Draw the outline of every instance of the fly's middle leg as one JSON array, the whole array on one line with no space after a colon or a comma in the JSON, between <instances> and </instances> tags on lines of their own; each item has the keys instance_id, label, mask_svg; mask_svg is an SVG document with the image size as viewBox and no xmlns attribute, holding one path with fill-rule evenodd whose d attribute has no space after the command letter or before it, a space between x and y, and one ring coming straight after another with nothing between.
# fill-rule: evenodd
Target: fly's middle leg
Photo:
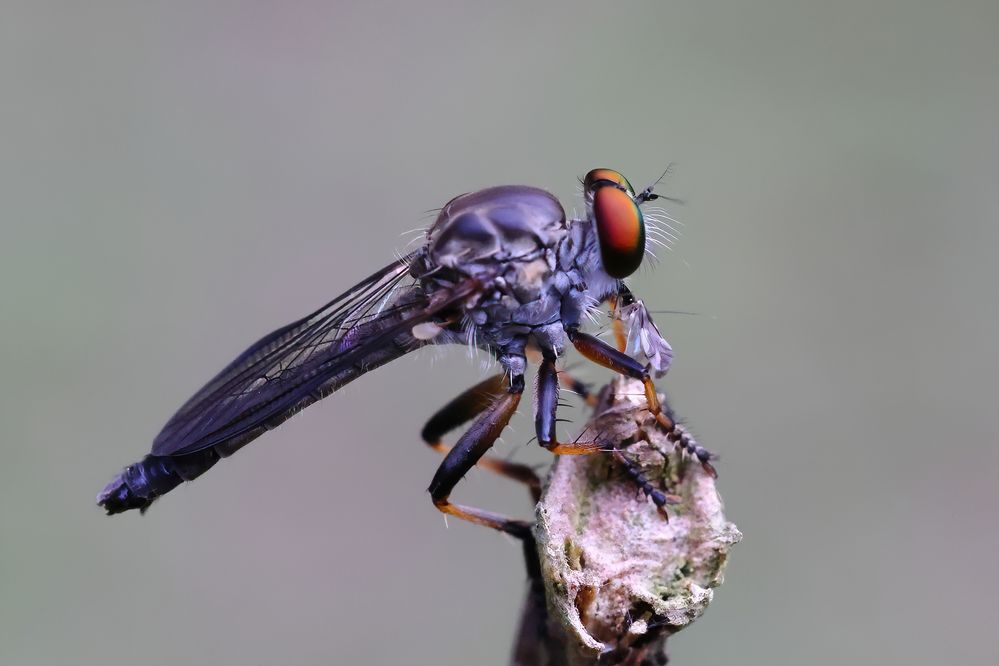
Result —
<instances>
[{"instance_id":1,"label":"fly's middle leg","mask_svg":"<svg viewBox=\"0 0 999 666\"><path fill-rule=\"evenodd\" d=\"M506 394L504 374L500 373L486 379L465 391L442 407L428 420L421 433L421 437L429 447L447 456L452 449L442 442L442 437L449 432L480 414ZM527 485L535 503L540 500L541 484L539 477L531 467L488 456L484 456L477 461L477 466Z\"/></svg>"},{"instance_id":2,"label":"fly's middle leg","mask_svg":"<svg viewBox=\"0 0 999 666\"><path fill-rule=\"evenodd\" d=\"M695 442L687 430L680 425L660 403L655 385L647 368L633 358L593 336L584 333L575 328L567 330L568 337L577 350L588 359L604 367L642 382L644 386L646 399L649 411L653 414L660 425L666 432L668 439L697 457L705 471L714 476L718 475L711 464L712 454Z\"/></svg>"},{"instance_id":3,"label":"fly's middle leg","mask_svg":"<svg viewBox=\"0 0 999 666\"><path fill-rule=\"evenodd\" d=\"M576 377L569 368L565 367L558 371L558 380L561 387L576 394L591 408L596 408L598 401L598 396L594 392L592 386ZM541 364L545 358L546 354L558 356L561 352L561 337L564 333L564 328L558 327L556 334L549 333L546 340L549 351L544 352L539 344L529 345L526 350L528 359L533 363Z\"/></svg>"},{"instance_id":4,"label":"fly's middle leg","mask_svg":"<svg viewBox=\"0 0 999 666\"><path fill-rule=\"evenodd\" d=\"M455 486L495 442L515 412L520 400L524 384L522 376L514 376L509 391L493 402L483 411L448 453L435 474L429 488L434 505L442 512L474 523L493 528L523 539L530 535L530 523L512 519L499 514L450 502L449 497Z\"/></svg>"},{"instance_id":5,"label":"fly's middle leg","mask_svg":"<svg viewBox=\"0 0 999 666\"><path fill-rule=\"evenodd\" d=\"M553 453L562 455L589 454L607 449L598 442L559 442L556 435L557 411L559 400L559 374L556 368L554 356L546 355L539 366L537 381L537 401L535 423L537 437L540 445Z\"/></svg>"}]
</instances>

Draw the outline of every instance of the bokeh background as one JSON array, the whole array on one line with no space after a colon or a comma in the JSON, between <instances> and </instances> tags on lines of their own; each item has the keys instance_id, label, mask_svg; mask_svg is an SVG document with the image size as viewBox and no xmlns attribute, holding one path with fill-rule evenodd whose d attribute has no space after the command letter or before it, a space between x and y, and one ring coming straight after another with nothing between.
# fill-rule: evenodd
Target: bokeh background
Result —
<instances>
[{"instance_id":1,"label":"bokeh background","mask_svg":"<svg viewBox=\"0 0 999 666\"><path fill-rule=\"evenodd\" d=\"M384 3L8 2L0 16L0 664L503 664L507 659L525 579L518 546L500 535L453 521L448 530L424 491L439 461L417 438L426 416L485 372L460 350L418 354L362 379L158 503L146 516L103 517L93 496L120 467L140 457L171 411L247 344L323 302L392 258L431 210L458 193L502 182L545 186L577 209L576 179L594 166L617 167L642 186L675 162L663 190L687 202L671 210L686 226L678 247L633 282L651 307L700 313L658 317L677 354L665 387L704 443L721 454L721 490L746 540L734 551L727 580L704 619L671 640L674 664L999 664L996 405L999 217L999 6L994 2ZM455 493L463 501L524 516L531 510L521 489L474 471ZM543 461L523 414L499 448L519 461Z\"/></svg>"}]
</instances>

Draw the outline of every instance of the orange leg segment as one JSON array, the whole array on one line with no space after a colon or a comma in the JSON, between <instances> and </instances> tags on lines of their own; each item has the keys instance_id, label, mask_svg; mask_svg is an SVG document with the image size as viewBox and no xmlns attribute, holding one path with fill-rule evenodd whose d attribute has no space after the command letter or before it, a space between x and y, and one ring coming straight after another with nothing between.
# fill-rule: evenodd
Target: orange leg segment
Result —
<instances>
[{"instance_id":1,"label":"orange leg segment","mask_svg":"<svg viewBox=\"0 0 999 666\"><path fill-rule=\"evenodd\" d=\"M502 515L472 507L450 503L449 497L455 486L495 442L515 412L520 400L521 392L508 392L490 404L473 423L448 453L435 474L429 488L434 506L444 513L484 526L503 531L519 538L526 538L530 533L530 524L524 521L514 520Z\"/></svg>"},{"instance_id":2,"label":"orange leg segment","mask_svg":"<svg viewBox=\"0 0 999 666\"><path fill-rule=\"evenodd\" d=\"M672 416L663 409L658 398L657 391L649 372L641 363L597 338L581 332L577 329L571 329L567 332L570 340L578 351L585 357L601 366L643 382L648 408L662 428L666 431L667 437L679 447L683 448L697 457L705 471L714 476L718 475L710 462L712 455L705 449L699 446L687 430L678 424Z\"/></svg>"}]
</instances>

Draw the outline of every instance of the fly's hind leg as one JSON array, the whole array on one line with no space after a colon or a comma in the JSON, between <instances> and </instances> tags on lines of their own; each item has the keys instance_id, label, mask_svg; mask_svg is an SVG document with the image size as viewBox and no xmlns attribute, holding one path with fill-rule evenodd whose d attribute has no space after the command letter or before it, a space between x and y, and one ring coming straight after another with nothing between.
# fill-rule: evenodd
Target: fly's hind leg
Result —
<instances>
[{"instance_id":1,"label":"fly's hind leg","mask_svg":"<svg viewBox=\"0 0 999 666\"><path fill-rule=\"evenodd\" d=\"M668 410L664 410L658 398L657 391L647 368L633 358L593 336L584 333L575 328L567 330L568 337L578 351L588 359L602 366L629 377L642 381L649 411L654 415L660 425L666 432L668 439L696 456L706 472L714 476L718 475L711 464L712 454L695 442L688 431L674 419Z\"/></svg>"},{"instance_id":2,"label":"fly's hind leg","mask_svg":"<svg viewBox=\"0 0 999 666\"><path fill-rule=\"evenodd\" d=\"M449 497L455 486L495 442L517 409L524 386L523 377L517 376L512 379L509 391L490 403L449 451L434 476L429 488L434 505L442 512L478 524L502 531L522 539L530 535L530 523L513 519L491 512L450 502Z\"/></svg>"},{"instance_id":3,"label":"fly's hind leg","mask_svg":"<svg viewBox=\"0 0 999 666\"><path fill-rule=\"evenodd\" d=\"M447 456L452 449L442 442L443 436L483 412L506 394L504 375L501 373L488 378L460 394L440 409L429 419L421 432L421 437L429 447ZM477 466L527 485L534 503L540 500L541 488L540 478L531 467L484 455L477 462Z\"/></svg>"}]
</instances>

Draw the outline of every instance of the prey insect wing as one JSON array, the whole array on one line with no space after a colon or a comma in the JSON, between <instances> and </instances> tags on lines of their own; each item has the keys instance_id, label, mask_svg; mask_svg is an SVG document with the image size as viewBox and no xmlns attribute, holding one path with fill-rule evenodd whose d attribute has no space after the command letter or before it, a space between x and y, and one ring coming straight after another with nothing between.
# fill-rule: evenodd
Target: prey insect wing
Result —
<instances>
[{"instance_id":1,"label":"prey insect wing","mask_svg":"<svg viewBox=\"0 0 999 666\"><path fill-rule=\"evenodd\" d=\"M432 302L413 284L408 284L411 254L390 264L309 315L267 335L245 351L184 404L155 439L151 453L158 456L190 454L213 446L231 445L231 451L364 372L421 345L408 334L412 326L429 319L473 293L475 285L457 285L450 293Z\"/></svg>"}]
</instances>

